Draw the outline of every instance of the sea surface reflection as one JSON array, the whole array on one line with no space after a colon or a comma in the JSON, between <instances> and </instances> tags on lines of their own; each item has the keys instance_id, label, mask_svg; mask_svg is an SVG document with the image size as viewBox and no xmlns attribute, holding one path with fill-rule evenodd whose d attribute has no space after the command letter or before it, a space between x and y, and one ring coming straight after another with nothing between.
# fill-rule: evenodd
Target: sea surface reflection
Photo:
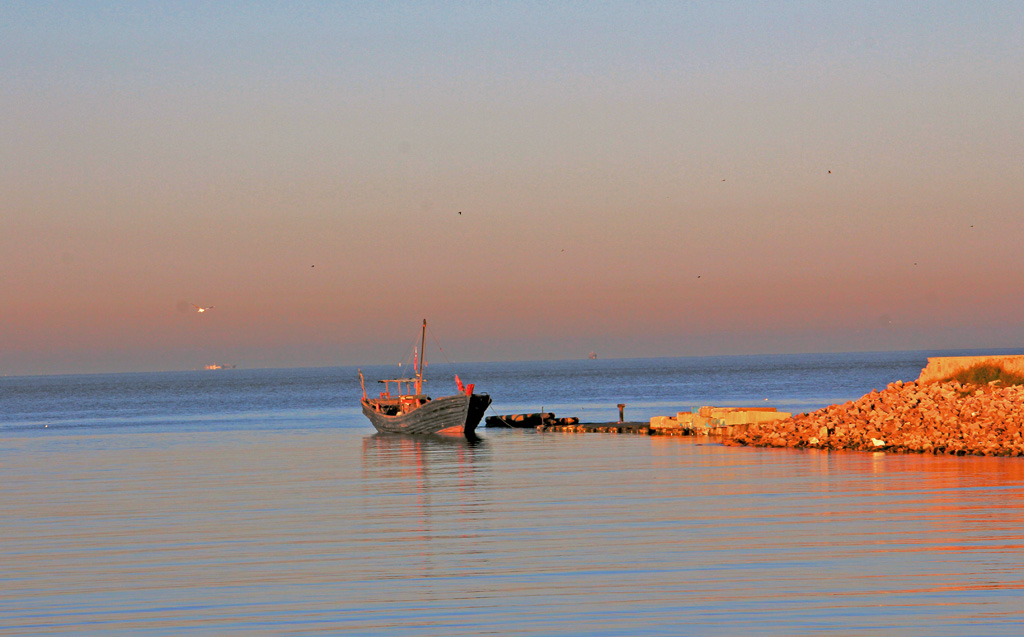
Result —
<instances>
[{"instance_id":1,"label":"sea surface reflection","mask_svg":"<svg viewBox=\"0 0 1024 637\"><path fill-rule=\"evenodd\" d=\"M364 635L676 635L681 634L1024 635L1024 462L1017 458L946 457L727 447L700 439L486 429L479 440L375 435L356 409L307 409L293 396L272 412L267 398L253 412L231 411L278 379L289 379L326 406L331 377L306 384L312 371L215 377L209 407L176 414L172 405L187 403L200 379L158 376L140 388L132 374L123 378L19 380L3 394L18 425L0 430L0 634L157 634L348 633ZM63 405L78 384L97 399L88 419ZM154 417L139 413L139 404L164 405ZM47 427L37 424L36 409L46 414Z\"/></svg>"},{"instance_id":2,"label":"sea surface reflection","mask_svg":"<svg viewBox=\"0 0 1024 637\"><path fill-rule=\"evenodd\" d=\"M730 448L683 439L497 432L483 445L375 437L364 439L365 533L389 547L376 556L377 577L389 599L362 599L369 628L427 599L432 610L426 617L413 613L392 627L459 632L470 617L521 634L689 634L784 633L842 630L855 634L1015 634L1021 627L1022 534L1019 526L1024 469L1012 459L931 457Z\"/></svg>"}]
</instances>

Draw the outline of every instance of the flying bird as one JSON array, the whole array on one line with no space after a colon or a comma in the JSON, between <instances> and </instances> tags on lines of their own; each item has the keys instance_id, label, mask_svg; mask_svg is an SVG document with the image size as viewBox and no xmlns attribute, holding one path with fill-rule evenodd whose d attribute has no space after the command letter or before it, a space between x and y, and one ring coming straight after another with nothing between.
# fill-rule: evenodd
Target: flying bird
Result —
<instances>
[{"instance_id":1,"label":"flying bird","mask_svg":"<svg viewBox=\"0 0 1024 637\"><path fill-rule=\"evenodd\" d=\"M213 309L214 306L203 307L193 304L192 305L196 310L199 313L203 313L211 309Z\"/></svg>"}]
</instances>

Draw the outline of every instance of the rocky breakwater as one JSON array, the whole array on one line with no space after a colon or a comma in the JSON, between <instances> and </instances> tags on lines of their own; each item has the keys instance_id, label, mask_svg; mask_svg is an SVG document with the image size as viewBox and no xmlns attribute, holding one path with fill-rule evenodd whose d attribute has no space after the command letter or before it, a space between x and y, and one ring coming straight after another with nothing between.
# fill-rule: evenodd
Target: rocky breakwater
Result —
<instances>
[{"instance_id":1,"label":"rocky breakwater","mask_svg":"<svg viewBox=\"0 0 1024 637\"><path fill-rule=\"evenodd\" d=\"M1024 385L1002 387L998 382L980 385L966 384L954 380L927 384L896 381L881 391L873 391L857 400L774 422L753 424L744 431L737 432L724 443L735 445L967 455L1024 456Z\"/></svg>"},{"instance_id":2,"label":"rocky breakwater","mask_svg":"<svg viewBox=\"0 0 1024 637\"><path fill-rule=\"evenodd\" d=\"M561 427L579 424L578 417L556 418L554 413L548 412L541 413L500 415L486 417L485 422L485 427L528 428L551 427L557 426Z\"/></svg>"}]
</instances>

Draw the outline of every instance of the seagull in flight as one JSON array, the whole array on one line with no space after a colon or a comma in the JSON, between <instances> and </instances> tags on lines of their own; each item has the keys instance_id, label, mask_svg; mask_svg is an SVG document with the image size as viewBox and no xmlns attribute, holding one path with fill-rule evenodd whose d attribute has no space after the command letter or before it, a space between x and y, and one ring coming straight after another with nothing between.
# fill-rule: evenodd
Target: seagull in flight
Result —
<instances>
[{"instance_id":1,"label":"seagull in flight","mask_svg":"<svg viewBox=\"0 0 1024 637\"><path fill-rule=\"evenodd\" d=\"M199 313L203 313L211 309L213 309L214 306L203 307L193 304L192 305L196 310Z\"/></svg>"}]
</instances>

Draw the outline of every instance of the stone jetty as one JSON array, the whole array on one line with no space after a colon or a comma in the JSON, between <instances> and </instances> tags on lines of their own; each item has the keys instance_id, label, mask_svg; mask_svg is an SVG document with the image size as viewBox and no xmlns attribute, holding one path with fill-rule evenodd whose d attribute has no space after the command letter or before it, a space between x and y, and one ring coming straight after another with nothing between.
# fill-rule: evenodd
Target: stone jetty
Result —
<instances>
[{"instance_id":1,"label":"stone jetty","mask_svg":"<svg viewBox=\"0 0 1024 637\"><path fill-rule=\"evenodd\" d=\"M485 421L486 427L521 428L533 428L540 432L553 431L572 433L606 433L678 436L700 435L719 437L730 436L753 423L767 422L788 418L792 414L767 407L724 408L702 407L696 413L680 412L675 416L650 418L650 422L633 422L627 421L594 423L580 422L577 417L557 418L553 413L547 412L527 414L514 414L488 417Z\"/></svg>"},{"instance_id":2,"label":"stone jetty","mask_svg":"<svg viewBox=\"0 0 1024 637\"><path fill-rule=\"evenodd\" d=\"M545 425L537 427L538 432L594 433L649 435L659 433L652 430L647 422L617 422L595 423L577 423L570 424L557 424Z\"/></svg>"},{"instance_id":3,"label":"stone jetty","mask_svg":"<svg viewBox=\"0 0 1024 637\"><path fill-rule=\"evenodd\" d=\"M531 428L575 425L579 423L579 419L575 417L557 418L554 413L548 412L525 414L514 414L490 416L485 419L485 426L503 428Z\"/></svg>"},{"instance_id":4,"label":"stone jetty","mask_svg":"<svg viewBox=\"0 0 1024 637\"><path fill-rule=\"evenodd\" d=\"M891 383L882 391L875 390L856 400L797 416L771 407L700 407L697 412L678 412L675 416L653 417L650 422L580 423L577 418L557 418L551 413L509 415L486 418L487 426L534 428L538 431L629 433L645 435L689 435L718 437L727 445L965 455L1024 456L1024 356L944 357L930 358L917 381Z\"/></svg>"},{"instance_id":5,"label":"stone jetty","mask_svg":"<svg viewBox=\"0 0 1024 637\"><path fill-rule=\"evenodd\" d=\"M773 407L735 407L725 408L702 406L695 412L679 412L674 416L660 416L651 418L650 427L653 433L665 435L700 435L728 437L757 423L768 423L782 420L792 416L790 412L779 412Z\"/></svg>"},{"instance_id":6,"label":"stone jetty","mask_svg":"<svg viewBox=\"0 0 1024 637\"><path fill-rule=\"evenodd\" d=\"M1005 386L998 380L982 384L963 383L955 379L934 380L949 372L957 374L985 364L1015 374L1020 357L1003 357L1010 360L1005 368L997 357L985 357L984 361L972 360L966 361L931 359L917 381L891 383L882 391L873 391L856 400L773 422L754 424L725 440L726 444L759 446L963 455L1022 456L1024 451L1024 385Z\"/></svg>"},{"instance_id":7,"label":"stone jetty","mask_svg":"<svg viewBox=\"0 0 1024 637\"><path fill-rule=\"evenodd\" d=\"M549 412L499 415L487 417L484 425L489 428L497 428L534 429L540 432L595 433L612 433L649 435L654 433L647 422L625 422L581 423L578 417L556 417L554 413Z\"/></svg>"}]
</instances>

